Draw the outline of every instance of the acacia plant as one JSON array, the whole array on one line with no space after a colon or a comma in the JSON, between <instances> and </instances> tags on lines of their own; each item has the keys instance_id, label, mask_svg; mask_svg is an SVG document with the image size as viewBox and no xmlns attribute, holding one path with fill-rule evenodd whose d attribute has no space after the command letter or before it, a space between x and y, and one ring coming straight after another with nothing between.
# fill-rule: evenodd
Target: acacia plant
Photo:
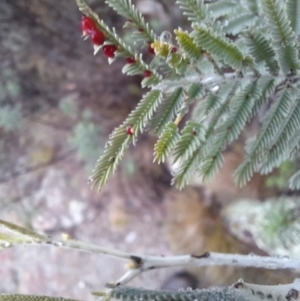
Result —
<instances>
[{"instance_id":1,"label":"acacia plant","mask_svg":"<svg viewBox=\"0 0 300 301\"><path fill-rule=\"evenodd\" d=\"M157 35L129 0L106 0L107 5L126 18L125 27L132 31L132 45L127 43L81 0L75 0L83 15L82 22L83 35L93 41L95 53L104 52L110 64L115 60L124 60L123 73L130 75L144 74L141 87L149 90L123 123L113 131L91 177L92 184L101 188L116 169L126 149L137 142L138 137L144 130L158 136L154 151L154 160L160 163L171 157L176 165L172 182L182 189L196 172L200 173L204 180L212 177L222 166L224 148L238 138L249 122L258 116L262 116L261 126L256 135L246 142L246 155L244 161L235 172L236 183L242 185L251 179L254 172L266 174L285 161L293 159L298 155L300 143L299 58L300 0L175 0L191 24L190 30L174 29L174 40L168 31ZM225 254L208 252L202 254L164 257L131 254L116 250L110 250L94 245L68 239L58 240L30 231L4 221L0 221L0 241L3 248L24 244L43 244L118 257L129 261L127 272L114 283L109 284L106 292L94 293L108 299L112 297L123 300L155 300L159 301L222 300L295 300L299 298L300 282L276 286L267 286L245 283L241 280L229 287L189 291L169 292L138 289L123 286L135 277L148 270L174 266L230 265L259 268L300 270L300 260L283 257L272 257ZM45 300L56 301L56 298L42 296L0 295L0 301L16 300L33 301ZM290 188L300 188L300 170L290 178ZM146 64L141 53L144 46L154 55L152 63ZM275 252L274 244L260 238L262 247L266 250ZM279 225L286 225L286 220L280 220L276 225L268 225L270 234ZM294 226L299 230L299 222L293 218ZM180 131L177 126L187 120ZM295 247L292 254L299 253ZM285 244L281 249L288 251Z\"/></svg>"},{"instance_id":2,"label":"acacia plant","mask_svg":"<svg viewBox=\"0 0 300 301\"><path fill-rule=\"evenodd\" d=\"M219 170L223 163L222 150L237 139L248 123L259 115L263 115L259 131L246 142L246 155L244 161L234 173L236 184L243 185L250 180L254 172L268 174L283 162L297 156L299 150L300 106L298 95L299 79L299 44L300 22L298 15L300 5L298 0L279 1L237 0L206 1L178 0L176 2L191 23L191 30L174 29L174 41L169 31L157 36L129 0L107 0L106 4L126 18L125 27L131 29L135 47L127 43L82 1L77 0L77 4L84 15L83 24L84 35L90 37L95 46L95 53L102 49L111 64L116 59L127 59L122 72L129 75L144 74L141 87L150 89L123 123L113 131L102 155L99 159L91 177L93 184L101 188L116 169L124 153L130 144L135 144L140 133L147 131L159 137L154 148L154 161L162 162L171 157L176 166L172 182L182 189L188 183L194 173L199 173L204 180L209 179ZM147 47L154 53L154 59L149 65L144 62L141 52L140 45ZM300 188L300 171L294 174L290 180L290 188ZM187 121L179 131L178 125L188 113Z\"/></svg>"}]
</instances>

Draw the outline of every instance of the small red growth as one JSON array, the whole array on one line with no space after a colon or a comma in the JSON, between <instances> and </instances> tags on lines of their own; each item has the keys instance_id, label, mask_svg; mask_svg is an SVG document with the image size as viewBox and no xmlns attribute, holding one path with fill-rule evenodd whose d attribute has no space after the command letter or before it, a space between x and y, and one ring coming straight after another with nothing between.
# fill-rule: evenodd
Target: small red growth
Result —
<instances>
[{"instance_id":1,"label":"small red growth","mask_svg":"<svg viewBox=\"0 0 300 301\"><path fill-rule=\"evenodd\" d=\"M144 76L145 78L150 77L152 76L152 72L148 70L147 69L144 73Z\"/></svg>"},{"instance_id":2,"label":"small red growth","mask_svg":"<svg viewBox=\"0 0 300 301\"><path fill-rule=\"evenodd\" d=\"M126 129L126 133L131 136L134 134L133 129L131 126L128 126Z\"/></svg>"},{"instance_id":3,"label":"small red growth","mask_svg":"<svg viewBox=\"0 0 300 301\"><path fill-rule=\"evenodd\" d=\"M81 23L81 27L83 35L86 35L90 33L90 31L95 30L96 30L96 24L92 18L86 16L82 16Z\"/></svg>"},{"instance_id":4,"label":"small red growth","mask_svg":"<svg viewBox=\"0 0 300 301\"><path fill-rule=\"evenodd\" d=\"M117 51L117 47L114 45L106 45L103 47L103 51L105 55L109 58L114 58L115 56L115 52Z\"/></svg>"},{"instance_id":5,"label":"small red growth","mask_svg":"<svg viewBox=\"0 0 300 301\"><path fill-rule=\"evenodd\" d=\"M98 46L103 44L105 40L105 36L102 31L99 30L94 20L91 18L87 16L83 16L81 22L81 26L83 35L89 35L93 43L93 44Z\"/></svg>"},{"instance_id":6,"label":"small red growth","mask_svg":"<svg viewBox=\"0 0 300 301\"><path fill-rule=\"evenodd\" d=\"M155 54L154 48L150 46L152 45L150 43L148 47L148 52L151 54Z\"/></svg>"},{"instance_id":7,"label":"small red growth","mask_svg":"<svg viewBox=\"0 0 300 301\"><path fill-rule=\"evenodd\" d=\"M144 29L143 28L139 28L138 31L140 32L144 32Z\"/></svg>"},{"instance_id":8,"label":"small red growth","mask_svg":"<svg viewBox=\"0 0 300 301\"><path fill-rule=\"evenodd\" d=\"M132 64L136 63L136 60L132 57L128 57L126 60L127 64Z\"/></svg>"},{"instance_id":9,"label":"small red growth","mask_svg":"<svg viewBox=\"0 0 300 301\"><path fill-rule=\"evenodd\" d=\"M104 36L103 32L100 31L96 29L97 30L91 30L89 33L91 39L93 43L93 44L98 46L103 44L105 40L105 36Z\"/></svg>"},{"instance_id":10,"label":"small red growth","mask_svg":"<svg viewBox=\"0 0 300 301\"><path fill-rule=\"evenodd\" d=\"M176 53L177 52L177 48L176 47L172 47L171 52L172 53Z\"/></svg>"}]
</instances>

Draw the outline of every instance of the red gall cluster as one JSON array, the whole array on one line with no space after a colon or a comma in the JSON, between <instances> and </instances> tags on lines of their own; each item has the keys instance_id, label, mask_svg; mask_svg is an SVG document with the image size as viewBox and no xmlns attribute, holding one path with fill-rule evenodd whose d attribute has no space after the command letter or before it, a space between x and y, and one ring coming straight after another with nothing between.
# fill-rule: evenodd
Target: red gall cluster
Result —
<instances>
[{"instance_id":1,"label":"red gall cluster","mask_svg":"<svg viewBox=\"0 0 300 301\"><path fill-rule=\"evenodd\" d=\"M128 64L132 64L136 63L136 60L132 57L130 57L126 59L126 63Z\"/></svg>"},{"instance_id":2,"label":"red gall cluster","mask_svg":"<svg viewBox=\"0 0 300 301\"><path fill-rule=\"evenodd\" d=\"M109 58L114 58L115 56L115 52L117 51L117 47L114 45L105 45L103 48L103 53Z\"/></svg>"},{"instance_id":3,"label":"red gall cluster","mask_svg":"<svg viewBox=\"0 0 300 301\"><path fill-rule=\"evenodd\" d=\"M174 46L173 48L172 46L171 53L176 53L177 52L177 48Z\"/></svg>"},{"instance_id":4,"label":"red gall cluster","mask_svg":"<svg viewBox=\"0 0 300 301\"><path fill-rule=\"evenodd\" d=\"M144 77L147 78L147 77L151 77L152 73L150 70L146 70L144 73Z\"/></svg>"},{"instance_id":5,"label":"red gall cluster","mask_svg":"<svg viewBox=\"0 0 300 301\"><path fill-rule=\"evenodd\" d=\"M81 21L81 25L83 36L89 36L92 41L94 45L99 46L103 44L105 40L105 36L102 31L101 31L97 28L96 24L92 18L85 16L83 16Z\"/></svg>"},{"instance_id":6,"label":"red gall cluster","mask_svg":"<svg viewBox=\"0 0 300 301\"><path fill-rule=\"evenodd\" d=\"M154 55L155 53L154 49L151 45L151 43L149 43L148 50L149 53Z\"/></svg>"},{"instance_id":7,"label":"red gall cluster","mask_svg":"<svg viewBox=\"0 0 300 301\"><path fill-rule=\"evenodd\" d=\"M103 32L99 30L94 20L91 18L87 16L83 16L81 21L81 25L83 36L89 36L92 42L95 47L98 47L104 44L105 40L105 36ZM114 58L115 56L115 52L117 51L117 47L114 45L105 45L103 48L103 53L109 58Z\"/></svg>"},{"instance_id":8,"label":"red gall cluster","mask_svg":"<svg viewBox=\"0 0 300 301\"><path fill-rule=\"evenodd\" d=\"M105 37L104 33L100 30L98 28L94 20L91 18L87 16L82 16L81 25L82 32L83 36L88 36L91 40L95 48L103 45L105 41ZM102 49L105 56L109 58L114 58L117 50L117 46L113 45L104 45ZM132 64L136 63L136 61L133 57L129 57L125 60L127 64ZM149 77L152 75L151 71L147 70L146 70L144 74L145 77ZM154 54L154 50L151 46L151 44L149 44L149 52L153 54ZM140 28L141 33L144 30ZM129 22L133 22L130 19Z\"/></svg>"},{"instance_id":9,"label":"red gall cluster","mask_svg":"<svg viewBox=\"0 0 300 301\"><path fill-rule=\"evenodd\" d=\"M128 126L126 129L126 133L131 136L134 134L133 127L132 126Z\"/></svg>"}]
</instances>

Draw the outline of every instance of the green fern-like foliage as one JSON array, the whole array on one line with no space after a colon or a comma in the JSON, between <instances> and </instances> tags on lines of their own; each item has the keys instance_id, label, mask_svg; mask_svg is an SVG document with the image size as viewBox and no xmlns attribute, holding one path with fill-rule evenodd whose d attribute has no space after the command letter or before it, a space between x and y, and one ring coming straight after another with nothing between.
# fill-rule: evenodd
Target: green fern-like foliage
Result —
<instances>
[{"instance_id":1,"label":"green fern-like foliage","mask_svg":"<svg viewBox=\"0 0 300 301\"><path fill-rule=\"evenodd\" d=\"M175 1L190 23L190 29L174 29L174 38L167 32L155 33L130 0L106 0L107 5L114 9L117 13L125 17L124 24L132 33L133 46L127 45L114 29L108 28L102 19L91 10L83 0L76 0L81 11L96 22L97 28L105 34L105 44L114 44L117 48L114 58L109 58L109 64L120 57L133 58L133 62L125 64L123 72L129 75L143 74L147 70L147 76L141 81L141 86L149 89L140 102L124 122L111 135L91 177L93 184L101 188L116 169L127 147L136 141L140 133L147 131L159 137L154 150L154 161L161 162L169 161L174 167L172 183L181 188L188 184L197 172L205 179L210 179L223 166L223 150L237 139L251 121L257 118L262 124L257 133L246 142L244 161L235 172L235 182L240 185L246 184L256 171L266 175L287 160L297 157L300 144L300 127L299 68L300 0L226 0L206 1L179 0ZM147 48L150 43L155 53L155 64L146 64L143 58L141 46ZM290 179L290 188L300 188L300 171ZM186 123L181 131L177 128L184 119Z\"/></svg>"}]
</instances>

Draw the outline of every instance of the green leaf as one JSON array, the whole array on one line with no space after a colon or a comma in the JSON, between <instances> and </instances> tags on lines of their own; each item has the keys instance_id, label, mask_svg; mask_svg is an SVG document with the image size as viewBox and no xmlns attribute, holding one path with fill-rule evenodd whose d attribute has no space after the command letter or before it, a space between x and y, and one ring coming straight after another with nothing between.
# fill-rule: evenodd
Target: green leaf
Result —
<instances>
[{"instance_id":1,"label":"green leaf","mask_svg":"<svg viewBox=\"0 0 300 301\"><path fill-rule=\"evenodd\" d=\"M218 1L206 4L207 9L210 13L210 16L215 19L219 18L226 15L234 13L236 10L237 6L235 1L231 1L223 0L222 1Z\"/></svg>"},{"instance_id":2,"label":"green leaf","mask_svg":"<svg viewBox=\"0 0 300 301\"><path fill-rule=\"evenodd\" d=\"M154 147L154 162L157 161L158 163L165 162L166 158L170 155L170 153L173 149L176 143L179 138L179 135L177 125L172 122L165 126L164 131L163 131Z\"/></svg>"},{"instance_id":3,"label":"green leaf","mask_svg":"<svg viewBox=\"0 0 300 301\"><path fill-rule=\"evenodd\" d=\"M59 297L42 296L34 295L15 294L1 294L0 297L0 301L80 301L75 299L70 299Z\"/></svg>"},{"instance_id":4,"label":"green leaf","mask_svg":"<svg viewBox=\"0 0 300 301\"><path fill-rule=\"evenodd\" d=\"M235 35L239 33L246 28L249 27L253 26L256 22L256 16L251 13L245 13L238 15L233 18L229 20L228 24L224 27L224 31L227 33Z\"/></svg>"},{"instance_id":5,"label":"green leaf","mask_svg":"<svg viewBox=\"0 0 300 301\"><path fill-rule=\"evenodd\" d=\"M179 29L174 31L176 36L176 39L180 48L190 60L198 60L202 54L202 49L195 44L193 40L186 31L182 31L179 27Z\"/></svg>"},{"instance_id":6,"label":"green leaf","mask_svg":"<svg viewBox=\"0 0 300 301\"><path fill-rule=\"evenodd\" d=\"M216 125L220 123L221 123L223 115L227 112L230 104L230 101L233 96L236 92L239 86L239 83L235 83L232 87L231 85L230 88L224 95L220 95L222 101L221 105L217 109L212 112L209 120L207 129L206 134L206 139L207 139L214 133Z\"/></svg>"},{"instance_id":7,"label":"green leaf","mask_svg":"<svg viewBox=\"0 0 300 301\"><path fill-rule=\"evenodd\" d=\"M229 111L227 119L220 125L216 132L224 132L226 137L224 140L225 144L228 144L237 139L239 135L245 126L247 121L249 121L251 117L253 108L256 101L260 99L262 91L256 81L248 85L241 91L235 95L232 99L230 103Z\"/></svg>"},{"instance_id":8,"label":"green leaf","mask_svg":"<svg viewBox=\"0 0 300 301\"><path fill-rule=\"evenodd\" d=\"M172 183L173 186L175 184L177 188L181 190L184 187L191 182L191 180L194 175L200 164L201 158L201 152L197 150L198 151L195 151L193 155L188 158L184 161L180 162L180 164L175 170L173 174Z\"/></svg>"},{"instance_id":9,"label":"green leaf","mask_svg":"<svg viewBox=\"0 0 300 301\"><path fill-rule=\"evenodd\" d=\"M151 132L155 134L161 134L165 127L167 123L168 123L173 120L173 119L180 108L181 107L186 96L183 88L179 87L165 96L163 100L158 107L156 113L149 123L149 127Z\"/></svg>"},{"instance_id":10,"label":"green leaf","mask_svg":"<svg viewBox=\"0 0 300 301\"><path fill-rule=\"evenodd\" d=\"M130 113L128 117L123 124L113 131L110 137L109 141L106 145L103 155L99 158L90 178L93 183L93 186L97 185L99 189L106 183L110 175L115 172L118 165L126 150L131 142L135 143L135 138L139 132L143 131L148 121L152 116L161 100L163 94L158 90L152 90L145 95L139 103L136 109ZM133 137L127 133L127 127L131 127L134 133Z\"/></svg>"},{"instance_id":11,"label":"green leaf","mask_svg":"<svg viewBox=\"0 0 300 301\"><path fill-rule=\"evenodd\" d=\"M289 114L287 116L284 120L273 139L267 148L266 147L265 155L262 161L262 165L260 168L260 172L263 174L267 174L271 172L274 168L280 166L282 162L286 159L284 155L285 155L286 149L289 149L290 144L288 138L293 135L300 130L300 102L298 99L290 108Z\"/></svg>"},{"instance_id":12,"label":"green leaf","mask_svg":"<svg viewBox=\"0 0 300 301\"><path fill-rule=\"evenodd\" d=\"M224 159L221 151L214 156L204 160L201 164L201 167L200 172L203 177L203 181L207 181L211 179L215 174L222 166L224 162Z\"/></svg>"},{"instance_id":13,"label":"green leaf","mask_svg":"<svg viewBox=\"0 0 300 301\"><path fill-rule=\"evenodd\" d=\"M249 84L232 98L227 119L215 130L215 134L211 136L208 142L204 147L203 152L204 158L204 162L200 172L204 175L204 179L209 179L215 174L222 165L223 161L222 152L226 145L237 139L240 133L251 116L253 107L256 100L260 98L261 92L258 88L257 83L255 82Z\"/></svg>"},{"instance_id":14,"label":"green leaf","mask_svg":"<svg viewBox=\"0 0 300 301\"><path fill-rule=\"evenodd\" d=\"M245 36L246 43L249 48L250 54L255 58L255 62L258 63L262 61L264 62L268 69L272 74L277 75L279 70L279 68L278 64L276 60L275 53L274 49L270 46L270 43L265 36L265 34L258 30L252 30L246 33Z\"/></svg>"},{"instance_id":15,"label":"green leaf","mask_svg":"<svg viewBox=\"0 0 300 301\"><path fill-rule=\"evenodd\" d=\"M186 125L182 131L181 132L181 136L174 149L174 159L173 163L174 163L178 160L184 161L190 157L191 157L195 150L197 150L205 139L205 127L201 124L196 123L191 121L188 121Z\"/></svg>"},{"instance_id":16,"label":"green leaf","mask_svg":"<svg viewBox=\"0 0 300 301\"><path fill-rule=\"evenodd\" d=\"M136 75L141 74L145 71L144 66L143 66L139 64L133 63L127 64L129 63L125 64L123 68L122 69L122 73L127 74L131 76L132 76ZM136 57L133 58L136 60ZM140 58L142 59L141 55Z\"/></svg>"},{"instance_id":17,"label":"green leaf","mask_svg":"<svg viewBox=\"0 0 300 301\"><path fill-rule=\"evenodd\" d=\"M17 236L33 240L38 240L36 241L42 240L42 241L47 239L47 236L43 235L25 228L14 224L7 221L3 220L0 219L0 229L2 233L3 231L13 236Z\"/></svg>"},{"instance_id":18,"label":"green leaf","mask_svg":"<svg viewBox=\"0 0 300 301\"><path fill-rule=\"evenodd\" d=\"M277 98L275 102L266 114L264 120L262 127L256 136L252 137L247 141L246 148L247 155L244 161L238 168L235 173L235 182L240 185L244 185L248 182L259 165L260 165L264 151L268 146L274 138L276 134L281 126L283 121L287 116L289 109L290 105L294 102L296 96L292 92L290 87L284 87L282 91L279 92Z\"/></svg>"},{"instance_id":19,"label":"green leaf","mask_svg":"<svg viewBox=\"0 0 300 301\"><path fill-rule=\"evenodd\" d=\"M11 223L3 220L0 220L0 251L7 248L17 245L22 245L35 243L39 243L43 242L48 241L48 237L27 229Z\"/></svg>"},{"instance_id":20,"label":"green leaf","mask_svg":"<svg viewBox=\"0 0 300 301\"><path fill-rule=\"evenodd\" d=\"M110 175L114 173L120 161L126 150L131 142L131 136L127 134L126 130L126 126L124 124L115 129L112 134L109 141L106 145L103 155L99 158L90 178L92 182L93 186L97 185L99 189L106 183Z\"/></svg>"},{"instance_id":21,"label":"green leaf","mask_svg":"<svg viewBox=\"0 0 300 301\"><path fill-rule=\"evenodd\" d=\"M282 71L286 74L293 70L294 74L299 67L298 52L296 45L296 37L294 32L287 17L286 11L285 11L281 1L275 0L261 0L260 2L267 20L267 24L269 28L272 38L272 44L275 50L280 67Z\"/></svg>"},{"instance_id":22,"label":"green leaf","mask_svg":"<svg viewBox=\"0 0 300 301\"><path fill-rule=\"evenodd\" d=\"M160 90L154 89L146 94L143 98L139 103L134 111L131 112L125 122L125 125L134 127L135 132L140 131L142 132L145 127L156 111L158 107L162 100L162 93Z\"/></svg>"},{"instance_id":23,"label":"green leaf","mask_svg":"<svg viewBox=\"0 0 300 301\"><path fill-rule=\"evenodd\" d=\"M175 4L179 5L180 9L184 11L183 14L189 17L187 19L193 22L200 22L206 18L207 16L207 9L203 2L203 0L177 0Z\"/></svg>"},{"instance_id":24,"label":"green leaf","mask_svg":"<svg viewBox=\"0 0 300 301\"><path fill-rule=\"evenodd\" d=\"M247 0L246 3L248 7L248 8L252 13L257 15L261 15L259 1L261 0Z\"/></svg>"},{"instance_id":25,"label":"green leaf","mask_svg":"<svg viewBox=\"0 0 300 301\"><path fill-rule=\"evenodd\" d=\"M300 170L298 170L289 180L289 188L293 190L299 190L300 188Z\"/></svg>"},{"instance_id":26,"label":"green leaf","mask_svg":"<svg viewBox=\"0 0 300 301\"><path fill-rule=\"evenodd\" d=\"M156 37L153 30L150 27L148 23L146 23L144 18L140 12L138 11L134 5L131 0L106 0L105 2L111 7L119 14L123 16L128 20L130 20L131 24L131 27L134 23L136 29L139 29L140 36L144 36L144 38L146 42L150 42L155 41Z\"/></svg>"},{"instance_id":27,"label":"green leaf","mask_svg":"<svg viewBox=\"0 0 300 301\"><path fill-rule=\"evenodd\" d=\"M192 24L195 31L192 34L194 41L198 46L203 48L208 53L216 56L227 64L235 69L240 70L243 65L252 64L252 59L243 55L243 53L239 50L237 46L232 43L229 39L218 34L212 32L211 29L205 26L200 26L196 24Z\"/></svg>"},{"instance_id":28,"label":"green leaf","mask_svg":"<svg viewBox=\"0 0 300 301\"><path fill-rule=\"evenodd\" d=\"M189 103L196 98L204 96L203 95L203 85L200 83L195 83L191 84L188 90L188 97L187 102L189 102Z\"/></svg>"},{"instance_id":29,"label":"green leaf","mask_svg":"<svg viewBox=\"0 0 300 301\"><path fill-rule=\"evenodd\" d=\"M291 27L297 36L298 35L300 34L300 18L299 20L300 12L300 1L298 0L288 0L287 3L287 13L288 19L291 23L290 22Z\"/></svg>"},{"instance_id":30,"label":"green leaf","mask_svg":"<svg viewBox=\"0 0 300 301\"><path fill-rule=\"evenodd\" d=\"M234 83L227 83L227 82L220 86L220 87L216 93L211 92L207 97L205 103L205 113L208 114L213 111L214 111L220 107L224 102L228 96L232 91Z\"/></svg>"},{"instance_id":31,"label":"green leaf","mask_svg":"<svg viewBox=\"0 0 300 301\"><path fill-rule=\"evenodd\" d=\"M258 85L260 90L261 90L261 96L255 102L252 113L252 117L256 115L262 107L264 105L269 101L269 97L275 92L275 89L277 85L280 81L277 80L273 78L270 78L266 77L268 78L263 78L259 79L257 85Z\"/></svg>"}]
</instances>

